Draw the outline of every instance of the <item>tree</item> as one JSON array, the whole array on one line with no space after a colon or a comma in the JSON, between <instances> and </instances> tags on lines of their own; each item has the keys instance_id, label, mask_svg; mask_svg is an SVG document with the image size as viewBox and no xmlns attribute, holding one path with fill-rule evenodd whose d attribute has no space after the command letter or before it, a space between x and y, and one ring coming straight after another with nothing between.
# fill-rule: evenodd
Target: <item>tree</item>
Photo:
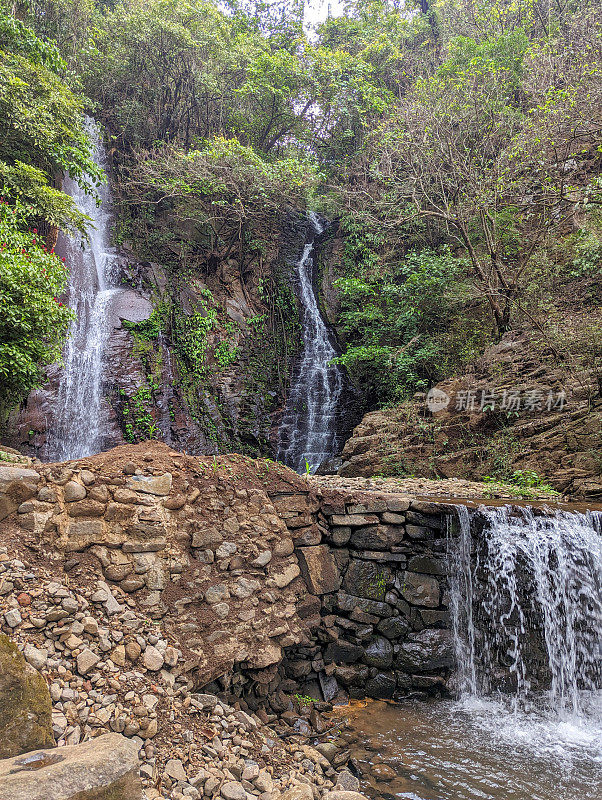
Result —
<instances>
[{"instance_id":1,"label":"tree","mask_svg":"<svg viewBox=\"0 0 602 800\"><path fill-rule=\"evenodd\" d=\"M60 259L45 247L37 230L23 230L30 211L19 203L12 207L2 200L0 206L0 421L2 421L12 406L16 404L30 391L41 383L44 373L44 365L58 361L61 355L61 348L73 314L59 299L67 281L67 271Z\"/></svg>"},{"instance_id":2,"label":"tree","mask_svg":"<svg viewBox=\"0 0 602 800\"><path fill-rule=\"evenodd\" d=\"M69 88L64 77L65 66L55 46L40 40L29 27L0 11L0 188L5 198L19 198L22 202L22 213L41 226L84 231L86 219L77 209L73 201L57 187L63 174L68 174L91 192L103 174L92 158L89 141L84 126L82 100Z\"/></svg>"},{"instance_id":3,"label":"tree","mask_svg":"<svg viewBox=\"0 0 602 800\"><path fill-rule=\"evenodd\" d=\"M313 164L292 157L271 161L235 139L216 138L201 149L185 153L173 147L166 147L146 153L140 153L129 183L129 203L135 206L134 213L149 206L171 218L173 235L182 238L182 255L189 254L197 246L203 262L225 260L233 255L238 257L243 273L246 257L255 258L277 238L282 216L288 210L299 210L306 205L308 196L320 177Z\"/></svg>"},{"instance_id":4,"label":"tree","mask_svg":"<svg viewBox=\"0 0 602 800\"><path fill-rule=\"evenodd\" d=\"M584 130L595 136L599 123L586 121L600 119L591 96L599 80L600 62L584 71L578 88L557 90L563 78L556 73L550 83L527 93L524 80L524 63L528 52L532 67L542 51L532 49L524 32L520 30L480 42L460 36L450 43L448 57L432 78L418 81L413 91L401 102L398 110L374 135L364 155L361 188L349 190L349 206L367 209L385 225L396 229L412 220L435 220L444 235L466 250L475 286L487 300L499 334L509 328L513 308L519 302L530 259L552 231L560 231L573 215L587 190L571 183L571 164L583 148ZM590 100L579 105L578 96L585 94Z\"/></svg>"}]
</instances>

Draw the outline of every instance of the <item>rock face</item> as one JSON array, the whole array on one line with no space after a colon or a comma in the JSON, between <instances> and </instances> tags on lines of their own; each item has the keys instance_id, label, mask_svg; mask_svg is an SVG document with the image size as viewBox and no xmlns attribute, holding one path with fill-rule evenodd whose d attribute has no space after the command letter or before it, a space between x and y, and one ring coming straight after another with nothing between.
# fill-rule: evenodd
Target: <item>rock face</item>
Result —
<instances>
[{"instance_id":1,"label":"rock face","mask_svg":"<svg viewBox=\"0 0 602 800\"><path fill-rule=\"evenodd\" d=\"M292 265L304 247L308 220L303 214L275 216L271 251L264 254L259 263L239 262L233 253L221 260L214 252L201 272L180 279L157 263L136 260L131 250L116 262L121 289L111 306L110 328L105 354L106 362L101 409L103 450L153 436L182 451L201 455L228 451L274 456L274 435L285 400L282 377L292 373L295 357L294 319L297 305L292 284ZM48 460L48 436L56 415L61 369L57 366L48 368L48 384L30 393L24 408L14 409L6 433L6 442L26 454ZM181 331L194 323L193 315L209 313L213 321L205 333L206 353L205 360L189 370L181 356ZM266 268L278 297L286 297L294 312L286 322L287 330L269 314L270 300L265 295ZM354 393L351 387L344 393L340 435L346 439L357 420ZM153 306L160 308L161 303L173 308L174 314L162 320L162 332L153 331ZM331 247L322 248L320 275L328 275L332 260ZM196 368L202 368L205 382L203 389L193 387ZM327 306L333 309L336 293L330 274ZM143 323L137 330L127 323Z\"/></svg>"},{"instance_id":2,"label":"rock face","mask_svg":"<svg viewBox=\"0 0 602 800\"><path fill-rule=\"evenodd\" d=\"M51 699L47 685L43 677L31 666L27 663L15 644L0 632L0 758L4 759L44 747L49 747L53 745L51 718ZM0 776L0 787L4 787Z\"/></svg>"},{"instance_id":3,"label":"rock face","mask_svg":"<svg viewBox=\"0 0 602 800\"><path fill-rule=\"evenodd\" d=\"M111 733L77 745L48 750L39 750L17 757L0 761L0 796L16 800L142 800L142 789L139 774L138 747L134 741L116 733Z\"/></svg>"},{"instance_id":4,"label":"rock face","mask_svg":"<svg viewBox=\"0 0 602 800\"><path fill-rule=\"evenodd\" d=\"M577 499L602 500L602 468L599 456L601 448L602 396L596 371L577 362L563 365L557 356L540 352L541 334L509 332L500 342L488 348L481 358L465 376L445 381L434 387L449 398L448 406L434 413L427 408L425 395L417 395L402 406L369 412L357 426L344 448L340 476L412 476L479 480L488 475L499 476L501 468L507 478L515 470L533 470L559 491ZM563 391L566 395L561 409L557 401ZM521 407L512 406L509 398L518 398Z\"/></svg>"}]
</instances>

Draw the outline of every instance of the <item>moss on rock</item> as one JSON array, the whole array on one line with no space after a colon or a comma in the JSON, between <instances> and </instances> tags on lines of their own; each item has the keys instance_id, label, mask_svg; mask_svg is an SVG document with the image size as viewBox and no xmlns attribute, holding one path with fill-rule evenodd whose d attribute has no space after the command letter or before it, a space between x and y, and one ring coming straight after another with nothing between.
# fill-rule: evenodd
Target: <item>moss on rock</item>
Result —
<instances>
[{"instance_id":1,"label":"moss on rock","mask_svg":"<svg viewBox=\"0 0 602 800\"><path fill-rule=\"evenodd\" d=\"M15 644L6 636L0 633L0 759L8 758L37 749L53 746L51 719L51 700L47 684L42 676L27 663Z\"/></svg>"}]
</instances>

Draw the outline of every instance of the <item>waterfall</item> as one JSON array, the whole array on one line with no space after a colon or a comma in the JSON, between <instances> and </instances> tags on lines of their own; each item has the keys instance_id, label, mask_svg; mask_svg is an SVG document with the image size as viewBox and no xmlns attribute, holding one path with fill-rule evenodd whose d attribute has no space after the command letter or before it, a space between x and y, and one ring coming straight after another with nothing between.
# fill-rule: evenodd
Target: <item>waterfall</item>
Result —
<instances>
[{"instance_id":1,"label":"waterfall","mask_svg":"<svg viewBox=\"0 0 602 800\"><path fill-rule=\"evenodd\" d=\"M103 419L102 406L103 358L112 326L111 305L115 295L121 291L116 285L112 274L117 252L108 244L111 218L109 188L105 185L99 191L101 202L98 206L94 197L86 193L71 179L65 178L64 189L74 200L79 210L92 219L88 243L79 236L68 238L64 244L67 264L70 270L68 293L70 306L76 313L64 351L64 368L61 376L54 422L49 432L47 457L51 460L65 460L84 457L102 450ZM106 155L96 123L91 119L86 119L87 132L93 144L96 162L105 168Z\"/></svg>"},{"instance_id":2,"label":"waterfall","mask_svg":"<svg viewBox=\"0 0 602 800\"><path fill-rule=\"evenodd\" d=\"M464 697L481 698L492 696L508 698L512 712L541 711L558 719L595 719L598 728L602 722L600 702L602 683L602 559L601 512L583 513L562 511L538 515L533 509L505 506L471 511L459 507L459 532L451 523L449 537L450 569L450 600L460 689Z\"/></svg>"},{"instance_id":3,"label":"waterfall","mask_svg":"<svg viewBox=\"0 0 602 800\"><path fill-rule=\"evenodd\" d=\"M340 367L331 363L339 353L332 333L328 328L320 312L315 287L314 245L316 237L325 230L325 226L315 213L309 213L310 227L309 238L298 261L294 263L295 279L301 311L302 339L301 354L293 373L290 391L278 435L278 460L299 472L304 472L307 463L312 473L327 459L338 453L342 445L340 418L343 412L340 403L344 388L344 377Z\"/></svg>"}]
</instances>

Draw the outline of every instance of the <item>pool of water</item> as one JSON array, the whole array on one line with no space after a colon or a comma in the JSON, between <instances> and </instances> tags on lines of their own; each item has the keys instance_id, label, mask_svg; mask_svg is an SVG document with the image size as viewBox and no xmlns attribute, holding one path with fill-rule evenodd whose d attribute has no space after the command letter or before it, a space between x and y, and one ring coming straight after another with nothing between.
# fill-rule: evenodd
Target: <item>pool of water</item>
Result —
<instances>
[{"instance_id":1,"label":"pool of water","mask_svg":"<svg viewBox=\"0 0 602 800\"><path fill-rule=\"evenodd\" d=\"M540 711L514 713L501 703L488 700L410 702L394 705L379 701L352 706L338 712L348 719L348 727L340 734L350 747L353 761L361 775L362 790L372 798L414 800L602 800L602 698L597 695L589 698L588 715L577 719L568 716L563 718Z\"/></svg>"}]
</instances>

